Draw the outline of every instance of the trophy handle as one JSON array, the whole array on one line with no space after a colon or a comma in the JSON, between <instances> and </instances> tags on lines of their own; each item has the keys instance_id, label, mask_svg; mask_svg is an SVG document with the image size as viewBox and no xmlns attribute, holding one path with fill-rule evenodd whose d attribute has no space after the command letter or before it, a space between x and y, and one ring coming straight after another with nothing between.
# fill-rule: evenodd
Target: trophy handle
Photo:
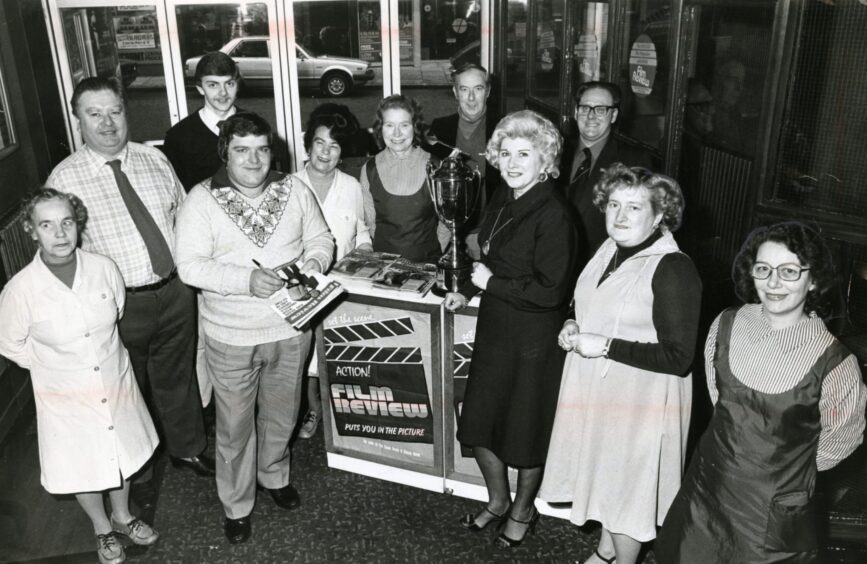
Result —
<instances>
[{"instance_id":1,"label":"trophy handle","mask_svg":"<svg viewBox=\"0 0 867 564\"><path fill-rule=\"evenodd\" d=\"M434 174L438 168L429 160L427 163L426 168L427 188L437 215L439 217L443 216L441 206L437 197L434 179Z\"/></svg>"},{"instance_id":2,"label":"trophy handle","mask_svg":"<svg viewBox=\"0 0 867 564\"><path fill-rule=\"evenodd\" d=\"M481 196L482 186L482 178L480 170L478 168L474 168L472 181L475 187L471 200L468 204L465 217L462 223L467 222L476 210Z\"/></svg>"}]
</instances>

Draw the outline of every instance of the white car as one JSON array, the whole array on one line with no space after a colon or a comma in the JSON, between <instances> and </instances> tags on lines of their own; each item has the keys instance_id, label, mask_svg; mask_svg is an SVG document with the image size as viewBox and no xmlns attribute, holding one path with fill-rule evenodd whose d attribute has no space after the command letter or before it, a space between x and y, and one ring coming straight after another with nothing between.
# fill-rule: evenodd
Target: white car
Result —
<instances>
[{"instance_id":1,"label":"white car","mask_svg":"<svg viewBox=\"0 0 867 564\"><path fill-rule=\"evenodd\" d=\"M334 97L346 95L353 87L364 84L374 78L374 72L369 63L358 59L325 55L317 55L303 46L296 45L296 53L299 88L320 88L324 94ZM269 88L273 87L269 37L265 36L250 36L233 39L219 49L229 55L237 64L244 83L252 88ZM196 67L201 57L190 58L185 61L185 76L190 81L194 80Z\"/></svg>"}]
</instances>

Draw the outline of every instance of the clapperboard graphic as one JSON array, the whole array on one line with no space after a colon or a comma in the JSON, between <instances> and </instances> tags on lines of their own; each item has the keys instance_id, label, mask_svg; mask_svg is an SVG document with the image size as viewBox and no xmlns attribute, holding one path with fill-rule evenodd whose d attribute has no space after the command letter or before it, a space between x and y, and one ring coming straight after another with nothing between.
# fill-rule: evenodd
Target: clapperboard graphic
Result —
<instances>
[{"instance_id":1,"label":"clapperboard graphic","mask_svg":"<svg viewBox=\"0 0 867 564\"><path fill-rule=\"evenodd\" d=\"M468 342L455 342L453 346L453 400L455 423L456 428L460 414L464 398L472 355L474 343L472 340ZM472 449L465 447L461 444L461 455L465 457L473 457Z\"/></svg>"},{"instance_id":2,"label":"clapperboard graphic","mask_svg":"<svg viewBox=\"0 0 867 564\"><path fill-rule=\"evenodd\" d=\"M330 384L330 399L338 435L376 438L402 442L433 443L433 418L426 380L422 354L419 347L381 346L389 340L414 334L412 320L409 316L397 318L348 324L324 329L326 363ZM374 346L364 345L361 341L375 341Z\"/></svg>"}]
</instances>

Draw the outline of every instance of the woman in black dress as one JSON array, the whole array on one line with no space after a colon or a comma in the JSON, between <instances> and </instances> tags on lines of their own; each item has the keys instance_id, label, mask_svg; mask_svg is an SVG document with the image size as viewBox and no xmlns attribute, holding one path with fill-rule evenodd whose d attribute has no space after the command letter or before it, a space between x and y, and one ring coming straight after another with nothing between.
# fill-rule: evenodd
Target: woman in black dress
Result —
<instances>
[{"instance_id":1,"label":"woman in black dress","mask_svg":"<svg viewBox=\"0 0 867 564\"><path fill-rule=\"evenodd\" d=\"M541 480L549 442L565 353L557 345L556 337L567 314L568 301L579 252L579 233L572 209L550 180L558 175L557 163L563 140L552 123L533 111L525 110L507 115L497 126L487 146L487 159L499 169L503 182L496 190L485 212L479 236L483 259L475 264L470 284L446 296L445 307L450 311L461 309L477 292L484 291L480 304L472 363L457 436L462 445L470 446L485 479L489 500L479 513L465 515L460 524L473 531L479 531L494 523L503 525L496 544L508 548L520 545L528 531L532 531L539 516L533 504ZM512 502L507 475L507 467L518 468L517 492Z\"/></svg>"}]
</instances>

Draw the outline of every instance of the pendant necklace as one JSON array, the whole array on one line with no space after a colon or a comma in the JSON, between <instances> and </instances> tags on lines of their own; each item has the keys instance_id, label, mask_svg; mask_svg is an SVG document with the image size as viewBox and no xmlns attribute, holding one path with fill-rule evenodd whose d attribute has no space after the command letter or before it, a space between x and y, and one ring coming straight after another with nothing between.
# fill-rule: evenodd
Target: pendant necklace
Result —
<instances>
[{"instance_id":1,"label":"pendant necklace","mask_svg":"<svg viewBox=\"0 0 867 564\"><path fill-rule=\"evenodd\" d=\"M493 238L498 233L510 223L514 218L509 218L503 225L498 228L499 221L504 207L499 209L499 211L490 235L484 243L481 249L484 255L488 255L490 248L490 243Z\"/></svg>"}]
</instances>

